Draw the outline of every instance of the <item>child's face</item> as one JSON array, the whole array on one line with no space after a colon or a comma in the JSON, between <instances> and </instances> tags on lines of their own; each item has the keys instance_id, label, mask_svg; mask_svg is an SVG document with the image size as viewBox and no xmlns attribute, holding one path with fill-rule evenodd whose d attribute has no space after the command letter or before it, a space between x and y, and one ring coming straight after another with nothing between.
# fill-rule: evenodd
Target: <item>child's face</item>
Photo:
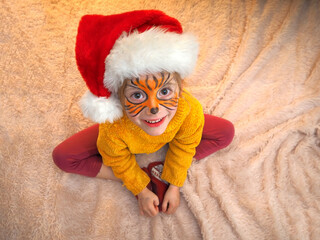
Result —
<instances>
[{"instance_id":1,"label":"child's face","mask_svg":"<svg viewBox=\"0 0 320 240\"><path fill-rule=\"evenodd\" d=\"M124 91L124 103L125 111L129 119L148 134L154 136L161 135L165 130L177 111L179 94L179 87L176 80L174 79L174 75L169 73L160 73L153 75L141 75L140 78L134 78L128 81Z\"/></svg>"}]
</instances>

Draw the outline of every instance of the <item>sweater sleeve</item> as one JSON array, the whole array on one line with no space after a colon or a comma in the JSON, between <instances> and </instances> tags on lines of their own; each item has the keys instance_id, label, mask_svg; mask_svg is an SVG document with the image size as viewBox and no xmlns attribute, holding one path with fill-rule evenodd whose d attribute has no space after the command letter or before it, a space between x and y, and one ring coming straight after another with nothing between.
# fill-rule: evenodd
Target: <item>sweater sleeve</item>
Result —
<instances>
[{"instance_id":1,"label":"sweater sleeve","mask_svg":"<svg viewBox=\"0 0 320 240\"><path fill-rule=\"evenodd\" d=\"M181 125L180 129L174 138L169 144L169 148L167 153L163 171L161 178L174 185L180 187L182 187L187 176L187 172L192 162L193 157L195 154L195 149L199 144L201 140L204 123L204 116L202 108L200 104L196 99L192 97L190 107L191 107L190 111L188 115Z\"/></svg>"},{"instance_id":2,"label":"sweater sleeve","mask_svg":"<svg viewBox=\"0 0 320 240\"><path fill-rule=\"evenodd\" d=\"M97 146L103 160L103 164L112 168L114 174L117 178L121 179L123 183L126 187L129 190L135 195L139 194L148 184L150 182L150 178L148 176L139 166L136 161L134 154L131 154L126 144L119 138L116 130L117 126L112 127L107 127L101 123L99 130L99 134L97 142Z\"/></svg>"}]
</instances>

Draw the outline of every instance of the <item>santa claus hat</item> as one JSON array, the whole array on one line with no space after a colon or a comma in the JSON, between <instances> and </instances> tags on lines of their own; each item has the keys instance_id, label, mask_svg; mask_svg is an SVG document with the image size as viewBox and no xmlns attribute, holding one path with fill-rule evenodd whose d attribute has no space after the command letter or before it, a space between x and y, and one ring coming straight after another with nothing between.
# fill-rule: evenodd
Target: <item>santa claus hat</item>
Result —
<instances>
[{"instance_id":1,"label":"santa claus hat","mask_svg":"<svg viewBox=\"0 0 320 240\"><path fill-rule=\"evenodd\" d=\"M89 15L83 16L79 24L78 33L76 43L76 59L79 70L89 89L85 95L81 99L80 104L84 115L94 121L100 123L107 121L112 122L122 117L123 111L117 92L122 85L125 79L137 77L141 74L155 73L164 71L171 72L178 72L183 79L191 73L195 66L198 54L198 44L196 39L192 34L183 33L181 25L178 20L168 16L161 11L153 10L142 10L107 16L97 15Z\"/></svg>"}]
</instances>

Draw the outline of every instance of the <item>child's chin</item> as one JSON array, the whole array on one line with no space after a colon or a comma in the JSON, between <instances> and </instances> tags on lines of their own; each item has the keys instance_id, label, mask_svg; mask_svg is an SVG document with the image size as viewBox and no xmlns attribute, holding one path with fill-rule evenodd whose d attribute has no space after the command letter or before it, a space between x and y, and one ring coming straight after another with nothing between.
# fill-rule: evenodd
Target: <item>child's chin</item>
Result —
<instances>
[{"instance_id":1,"label":"child's chin","mask_svg":"<svg viewBox=\"0 0 320 240\"><path fill-rule=\"evenodd\" d=\"M164 130L160 129L144 129L145 132L149 135L154 136L158 136L164 133L165 129Z\"/></svg>"},{"instance_id":2,"label":"child's chin","mask_svg":"<svg viewBox=\"0 0 320 240\"><path fill-rule=\"evenodd\" d=\"M166 129L166 125L168 124L164 124L164 125L157 127L149 127L145 126L143 129L145 133L146 132L149 135L154 136L158 136L164 133Z\"/></svg>"}]
</instances>

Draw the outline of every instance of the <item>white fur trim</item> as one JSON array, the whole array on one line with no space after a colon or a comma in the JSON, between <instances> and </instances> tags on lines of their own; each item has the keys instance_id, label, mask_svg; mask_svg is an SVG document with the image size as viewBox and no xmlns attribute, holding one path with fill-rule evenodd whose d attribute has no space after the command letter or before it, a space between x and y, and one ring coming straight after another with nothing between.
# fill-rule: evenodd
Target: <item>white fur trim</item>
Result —
<instances>
[{"instance_id":1,"label":"white fur trim","mask_svg":"<svg viewBox=\"0 0 320 240\"><path fill-rule=\"evenodd\" d=\"M165 31L159 28L153 28L142 33L134 32L129 34L123 33L115 43L105 61L105 66L104 83L105 87L113 92L116 92L122 84L125 79L139 76L139 74L155 73L163 71L172 72L178 72L183 79L192 72L196 64L198 53L198 43L194 35L186 33L180 34Z\"/></svg>"},{"instance_id":2,"label":"white fur trim","mask_svg":"<svg viewBox=\"0 0 320 240\"><path fill-rule=\"evenodd\" d=\"M103 123L107 121L111 123L116 120L122 117L123 115L122 106L118 97L113 94L108 98L104 97L98 97L93 94L89 91L87 91L83 96L80 101L80 105L83 113L85 117L89 118L95 122L99 123Z\"/></svg>"}]
</instances>

